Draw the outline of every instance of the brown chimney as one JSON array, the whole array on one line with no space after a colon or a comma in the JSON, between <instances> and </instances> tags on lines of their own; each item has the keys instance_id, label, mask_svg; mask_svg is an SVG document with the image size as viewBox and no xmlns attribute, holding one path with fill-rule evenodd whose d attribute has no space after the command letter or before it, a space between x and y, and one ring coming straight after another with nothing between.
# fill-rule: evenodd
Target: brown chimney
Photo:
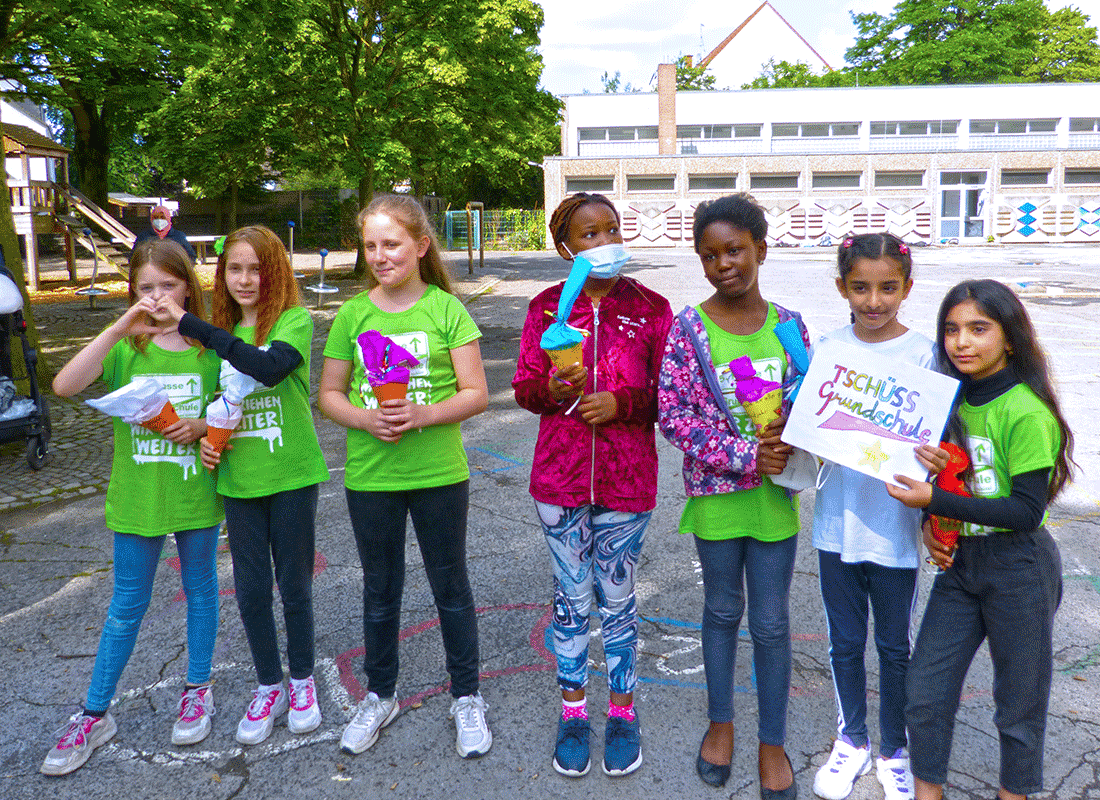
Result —
<instances>
[{"instance_id":1,"label":"brown chimney","mask_svg":"<svg viewBox=\"0 0 1100 800\"><path fill-rule=\"evenodd\" d=\"M676 151L676 112L675 108L676 94L676 64L659 64L657 72L658 100L658 127L659 155L674 155Z\"/></svg>"}]
</instances>

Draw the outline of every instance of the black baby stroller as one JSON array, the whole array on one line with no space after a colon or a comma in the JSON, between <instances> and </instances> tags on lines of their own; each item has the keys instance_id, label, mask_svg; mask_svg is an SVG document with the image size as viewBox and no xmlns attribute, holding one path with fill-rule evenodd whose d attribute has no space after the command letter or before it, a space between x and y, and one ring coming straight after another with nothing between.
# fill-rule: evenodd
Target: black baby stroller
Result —
<instances>
[{"instance_id":1,"label":"black baby stroller","mask_svg":"<svg viewBox=\"0 0 1100 800\"><path fill-rule=\"evenodd\" d=\"M23 301L11 272L7 269L0 251L0 444L26 439L26 459L31 469L40 470L48 460L48 445L51 429L46 403L39 390L36 371L37 355L26 337L27 326L22 313ZM20 338L22 345L23 364L13 363L11 355L11 338L13 334ZM16 394L15 381L25 379L29 382L29 398Z\"/></svg>"}]
</instances>

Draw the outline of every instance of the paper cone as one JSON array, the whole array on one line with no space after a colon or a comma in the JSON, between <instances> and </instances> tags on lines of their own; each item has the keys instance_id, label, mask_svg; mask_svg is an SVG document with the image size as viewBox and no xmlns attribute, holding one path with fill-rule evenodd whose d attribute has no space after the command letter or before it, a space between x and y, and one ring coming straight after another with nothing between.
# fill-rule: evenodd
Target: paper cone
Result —
<instances>
[{"instance_id":1,"label":"paper cone","mask_svg":"<svg viewBox=\"0 0 1100 800\"><path fill-rule=\"evenodd\" d=\"M575 364L583 364L583 342L579 342L567 348L556 350L544 350L549 357L556 368L560 370L564 369Z\"/></svg>"},{"instance_id":2,"label":"paper cone","mask_svg":"<svg viewBox=\"0 0 1100 800\"><path fill-rule=\"evenodd\" d=\"M236 428L227 428L212 426L208 425L206 437L210 445L216 452L221 453L224 449L235 429Z\"/></svg>"},{"instance_id":3,"label":"paper cone","mask_svg":"<svg viewBox=\"0 0 1100 800\"><path fill-rule=\"evenodd\" d=\"M378 386L372 386L372 392L380 404L385 401L390 400L402 400L406 398L407 394L407 383L389 382Z\"/></svg>"},{"instance_id":4,"label":"paper cone","mask_svg":"<svg viewBox=\"0 0 1100 800\"><path fill-rule=\"evenodd\" d=\"M956 547L962 524L961 522L951 519L933 515L931 519L932 533L935 540L945 545L953 551Z\"/></svg>"},{"instance_id":5,"label":"paper cone","mask_svg":"<svg viewBox=\"0 0 1100 800\"><path fill-rule=\"evenodd\" d=\"M179 417L170 401L166 401L164 405L156 415L140 423L144 427L155 432L161 432L166 428L179 421Z\"/></svg>"},{"instance_id":6,"label":"paper cone","mask_svg":"<svg viewBox=\"0 0 1100 800\"><path fill-rule=\"evenodd\" d=\"M741 402L743 407L757 428L758 434L762 433L766 426L773 420L779 417L782 401L782 388L777 388L766 394L757 400Z\"/></svg>"}]
</instances>

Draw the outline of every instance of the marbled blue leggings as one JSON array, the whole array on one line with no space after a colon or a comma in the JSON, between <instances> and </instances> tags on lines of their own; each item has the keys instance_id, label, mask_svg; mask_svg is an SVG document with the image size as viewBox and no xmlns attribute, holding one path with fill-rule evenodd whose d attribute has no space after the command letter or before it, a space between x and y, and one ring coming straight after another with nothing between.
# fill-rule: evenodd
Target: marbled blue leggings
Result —
<instances>
[{"instance_id":1,"label":"marbled blue leggings","mask_svg":"<svg viewBox=\"0 0 1100 800\"><path fill-rule=\"evenodd\" d=\"M557 664L559 686L564 691L585 688L588 678L589 617L593 598L597 601L601 618L602 636L610 691L621 694L633 693L636 682L637 639L637 611L635 597L635 572L651 512L618 512L599 505L587 505L573 508L535 502L550 550L555 585L553 622L552 626Z\"/></svg>"}]
</instances>

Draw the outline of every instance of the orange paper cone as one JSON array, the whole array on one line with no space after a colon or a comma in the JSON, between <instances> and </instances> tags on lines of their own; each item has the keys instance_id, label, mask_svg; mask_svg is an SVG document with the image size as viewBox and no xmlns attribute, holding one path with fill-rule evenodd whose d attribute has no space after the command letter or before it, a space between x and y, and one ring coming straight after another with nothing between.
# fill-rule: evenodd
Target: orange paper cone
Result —
<instances>
[{"instance_id":1,"label":"orange paper cone","mask_svg":"<svg viewBox=\"0 0 1100 800\"><path fill-rule=\"evenodd\" d=\"M146 428L155 432L161 432L166 428L179 421L179 417L170 401L166 401L164 405L158 413L153 417L142 422L141 425Z\"/></svg>"},{"instance_id":2,"label":"orange paper cone","mask_svg":"<svg viewBox=\"0 0 1100 800\"><path fill-rule=\"evenodd\" d=\"M379 403L389 400L402 400L406 398L407 392L407 383L390 382L377 386L372 386L372 391Z\"/></svg>"},{"instance_id":3,"label":"orange paper cone","mask_svg":"<svg viewBox=\"0 0 1100 800\"><path fill-rule=\"evenodd\" d=\"M757 428L758 433L762 433L768 423L779 417L782 401L782 389L778 388L766 394L758 400L743 402L742 406L750 417Z\"/></svg>"},{"instance_id":4,"label":"orange paper cone","mask_svg":"<svg viewBox=\"0 0 1100 800\"><path fill-rule=\"evenodd\" d=\"M231 436L236 428L226 428L211 426L208 425L206 438L213 449L219 453L223 451Z\"/></svg>"},{"instance_id":5,"label":"orange paper cone","mask_svg":"<svg viewBox=\"0 0 1100 800\"><path fill-rule=\"evenodd\" d=\"M558 350L544 350L556 368L560 370L576 364L583 364L583 342L579 342L569 347Z\"/></svg>"}]
</instances>

